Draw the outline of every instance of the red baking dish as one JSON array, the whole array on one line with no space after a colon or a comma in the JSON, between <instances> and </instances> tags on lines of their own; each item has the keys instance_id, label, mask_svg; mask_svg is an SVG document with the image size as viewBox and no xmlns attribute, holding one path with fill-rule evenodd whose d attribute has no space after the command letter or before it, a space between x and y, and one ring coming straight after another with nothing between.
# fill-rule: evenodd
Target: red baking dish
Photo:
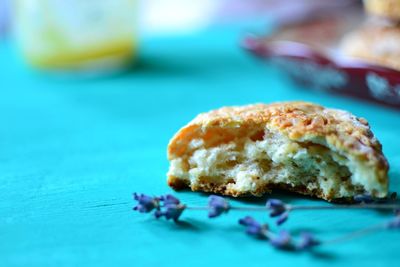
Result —
<instances>
[{"instance_id":1,"label":"red baking dish","mask_svg":"<svg viewBox=\"0 0 400 267\"><path fill-rule=\"evenodd\" d=\"M346 95L372 101L400 109L400 71L368 63L361 60L348 57L341 53L338 45L342 37L348 32L352 30L365 19L362 11L343 14L333 13L327 16L299 21L278 27L275 32L267 36L247 36L242 41L242 47L257 58L268 61L282 69L292 78L299 83L313 89Z\"/></svg>"}]
</instances>

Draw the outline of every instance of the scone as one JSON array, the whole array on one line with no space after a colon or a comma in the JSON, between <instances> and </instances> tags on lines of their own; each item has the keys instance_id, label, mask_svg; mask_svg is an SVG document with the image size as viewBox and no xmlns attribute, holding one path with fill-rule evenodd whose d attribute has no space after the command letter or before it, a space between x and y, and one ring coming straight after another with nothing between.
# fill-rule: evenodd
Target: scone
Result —
<instances>
[{"instance_id":1,"label":"scone","mask_svg":"<svg viewBox=\"0 0 400 267\"><path fill-rule=\"evenodd\" d=\"M368 23L361 28L347 35L342 41L340 47L343 53L351 57L360 59L370 63L376 64L395 69L400 71L400 27L395 27L387 25L375 24Z\"/></svg>"},{"instance_id":2,"label":"scone","mask_svg":"<svg viewBox=\"0 0 400 267\"><path fill-rule=\"evenodd\" d=\"M315 104L303 102L286 102L267 105L259 104L237 107L226 107L198 115L195 119L181 129L171 140L168 147L168 157L170 164L168 175L168 184L175 189L182 189L188 187L195 191L204 191L233 196L251 195L260 196L276 188L285 189L303 194L315 196L328 200L347 199L357 194L367 193L375 197L386 197L388 190L388 165L379 142L374 136L366 120L341 110L325 108Z\"/></svg>"},{"instance_id":3,"label":"scone","mask_svg":"<svg viewBox=\"0 0 400 267\"><path fill-rule=\"evenodd\" d=\"M364 5L367 12L373 15L386 18L397 21L400 21L400 0L364 0Z\"/></svg>"}]
</instances>

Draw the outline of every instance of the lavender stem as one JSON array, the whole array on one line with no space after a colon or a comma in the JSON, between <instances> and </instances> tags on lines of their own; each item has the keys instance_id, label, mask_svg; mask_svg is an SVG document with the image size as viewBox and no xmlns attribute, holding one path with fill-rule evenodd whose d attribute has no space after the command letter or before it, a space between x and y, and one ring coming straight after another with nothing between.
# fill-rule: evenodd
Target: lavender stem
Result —
<instances>
[{"instance_id":1,"label":"lavender stem","mask_svg":"<svg viewBox=\"0 0 400 267\"><path fill-rule=\"evenodd\" d=\"M289 210L324 210L333 209L337 210L342 209L396 209L400 208L400 205L396 204L361 204L359 205L349 205L329 206L294 206L288 205L287 208Z\"/></svg>"},{"instance_id":2,"label":"lavender stem","mask_svg":"<svg viewBox=\"0 0 400 267\"><path fill-rule=\"evenodd\" d=\"M209 210L209 207L205 206L186 206L186 209L189 210Z\"/></svg>"},{"instance_id":3,"label":"lavender stem","mask_svg":"<svg viewBox=\"0 0 400 267\"><path fill-rule=\"evenodd\" d=\"M363 236L364 236L371 233L376 232L383 229L387 226L387 222L383 223L381 223L373 225L369 227L358 230L342 236L340 237L324 241L323 242L322 244L324 245L328 245L342 242L346 241Z\"/></svg>"},{"instance_id":4,"label":"lavender stem","mask_svg":"<svg viewBox=\"0 0 400 267\"><path fill-rule=\"evenodd\" d=\"M286 209L290 211L301 210L330 210L353 209L378 209L385 210L400 209L400 205L396 204L361 204L359 205L351 205L329 206L314 206L286 205ZM267 211L271 209L263 206L261 207L233 207L235 206L229 208L232 210L251 211ZM206 206L187 206L186 209L189 210L207 210L210 208Z\"/></svg>"}]
</instances>

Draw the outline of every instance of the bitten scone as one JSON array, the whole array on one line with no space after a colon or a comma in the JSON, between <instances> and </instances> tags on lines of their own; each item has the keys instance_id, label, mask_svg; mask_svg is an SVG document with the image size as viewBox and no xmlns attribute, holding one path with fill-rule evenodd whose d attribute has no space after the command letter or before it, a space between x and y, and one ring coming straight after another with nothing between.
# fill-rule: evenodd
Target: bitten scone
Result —
<instances>
[{"instance_id":1,"label":"bitten scone","mask_svg":"<svg viewBox=\"0 0 400 267\"><path fill-rule=\"evenodd\" d=\"M400 21L400 0L364 0L364 5L367 12L373 15L374 15L386 18L397 21Z\"/></svg>"},{"instance_id":2,"label":"bitten scone","mask_svg":"<svg viewBox=\"0 0 400 267\"><path fill-rule=\"evenodd\" d=\"M341 43L340 48L343 52L345 54L352 57L364 60L368 62L392 68L400 71L400 27L393 27L393 26L377 24L378 25L368 24L363 27L347 35Z\"/></svg>"},{"instance_id":3,"label":"bitten scone","mask_svg":"<svg viewBox=\"0 0 400 267\"><path fill-rule=\"evenodd\" d=\"M249 195L259 196L276 188L280 188L329 200L348 198L361 193L368 193L375 197L386 197L388 190L388 166L379 142L374 136L366 120L362 118L358 118L345 111L326 108L315 104L303 102L286 102L267 105L259 104L237 107L227 107L201 114L180 130L171 140L168 147L168 157L170 164L168 175L168 184L175 189L189 187L193 190L211 192L234 196Z\"/></svg>"}]
</instances>

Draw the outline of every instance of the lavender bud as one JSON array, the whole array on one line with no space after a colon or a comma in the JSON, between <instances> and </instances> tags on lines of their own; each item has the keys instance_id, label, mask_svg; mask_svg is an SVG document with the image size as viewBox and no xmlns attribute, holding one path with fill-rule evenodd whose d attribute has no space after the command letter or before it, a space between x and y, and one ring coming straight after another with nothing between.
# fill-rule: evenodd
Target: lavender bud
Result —
<instances>
[{"instance_id":1,"label":"lavender bud","mask_svg":"<svg viewBox=\"0 0 400 267\"><path fill-rule=\"evenodd\" d=\"M270 216L273 217L282 215L283 213L287 211L286 204L280 200L278 199L269 199L266 204L266 206L270 211Z\"/></svg>"},{"instance_id":2,"label":"lavender bud","mask_svg":"<svg viewBox=\"0 0 400 267\"><path fill-rule=\"evenodd\" d=\"M396 217L390 221L389 222L387 225L387 228L394 229L400 228L400 215L396 215L398 216L394 216Z\"/></svg>"},{"instance_id":3,"label":"lavender bud","mask_svg":"<svg viewBox=\"0 0 400 267\"><path fill-rule=\"evenodd\" d=\"M356 203L371 203L375 201L375 199L369 194L360 194L355 196L353 197L355 198L353 198Z\"/></svg>"},{"instance_id":4,"label":"lavender bud","mask_svg":"<svg viewBox=\"0 0 400 267\"><path fill-rule=\"evenodd\" d=\"M135 210L136 210L142 213L148 213L152 211L154 209L158 209L159 207L159 199L155 197L151 197L147 195L134 193L133 196L134 200L138 201L138 204L132 209Z\"/></svg>"},{"instance_id":5,"label":"lavender bud","mask_svg":"<svg viewBox=\"0 0 400 267\"><path fill-rule=\"evenodd\" d=\"M286 220L287 221L289 214L289 212L285 211L287 212L282 213L278 218L276 221L276 224L279 225L283 224Z\"/></svg>"},{"instance_id":6,"label":"lavender bud","mask_svg":"<svg viewBox=\"0 0 400 267\"><path fill-rule=\"evenodd\" d=\"M171 219L175 221L176 222L179 218L186 207L185 205L181 204L179 199L170 194L166 194L168 195L162 196L159 199L162 204L163 204L154 214L156 218L159 218L163 216L168 220Z\"/></svg>"},{"instance_id":7,"label":"lavender bud","mask_svg":"<svg viewBox=\"0 0 400 267\"><path fill-rule=\"evenodd\" d=\"M224 213L228 212L230 208L229 202L225 200L225 198L218 196L214 195L210 195L212 196L209 196L209 200L208 204L209 210L208 217L211 218L217 217Z\"/></svg>"},{"instance_id":8,"label":"lavender bud","mask_svg":"<svg viewBox=\"0 0 400 267\"><path fill-rule=\"evenodd\" d=\"M316 240L312 234L308 233L304 232L306 233L302 233L301 236L300 242L297 244L296 248L300 250L303 250L311 248L320 244L320 241Z\"/></svg>"},{"instance_id":9,"label":"lavender bud","mask_svg":"<svg viewBox=\"0 0 400 267\"><path fill-rule=\"evenodd\" d=\"M165 206L164 207L163 205L162 210L156 210L154 214L156 218L160 218L160 217L164 216L167 220L172 219L176 222L178 220L186 206L181 204L175 205L177 204L170 204Z\"/></svg>"},{"instance_id":10,"label":"lavender bud","mask_svg":"<svg viewBox=\"0 0 400 267\"><path fill-rule=\"evenodd\" d=\"M400 209L399 208L394 210L394 214L397 216L400 216Z\"/></svg>"},{"instance_id":11,"label":"lavender bud","mask_svg":"<svg viewBox=\"0 0 400 267\"><path fill-rule=\"evenodd\" d=\"M289 233L289 232L283 230L279 232L279 234L269 237L269 240L272 246L273 246L280 249L288 249L292 248L291 237Z\"/></svg>"},{"instance_id":12,"label":"lavender bud","mask_svg":"<svg viewBox=\"0 0 400 267\"><path fill-rule=\"evenodd\" d=\"M250 235L255 236L259 238L265 238L266 236L266 231L267 233L269 227L268 226L267 224L261 224L259 223L251 217L249 216L247 216L239 220L239 224L240 224L246 227L246 233Z\"/></svg>"},{"instance_id":13,"label":"lavender bud","mask_svg":"<svg viewBox=\"0 0 400 267\"><path fill-rule=\"evenodd\" d=\"M174 204L176 205L180 203L180 200L173 196L174 195L168 194L164 196L159 197L160 201L164 202L164 205Z\"/></svg>"}]
</instances>

